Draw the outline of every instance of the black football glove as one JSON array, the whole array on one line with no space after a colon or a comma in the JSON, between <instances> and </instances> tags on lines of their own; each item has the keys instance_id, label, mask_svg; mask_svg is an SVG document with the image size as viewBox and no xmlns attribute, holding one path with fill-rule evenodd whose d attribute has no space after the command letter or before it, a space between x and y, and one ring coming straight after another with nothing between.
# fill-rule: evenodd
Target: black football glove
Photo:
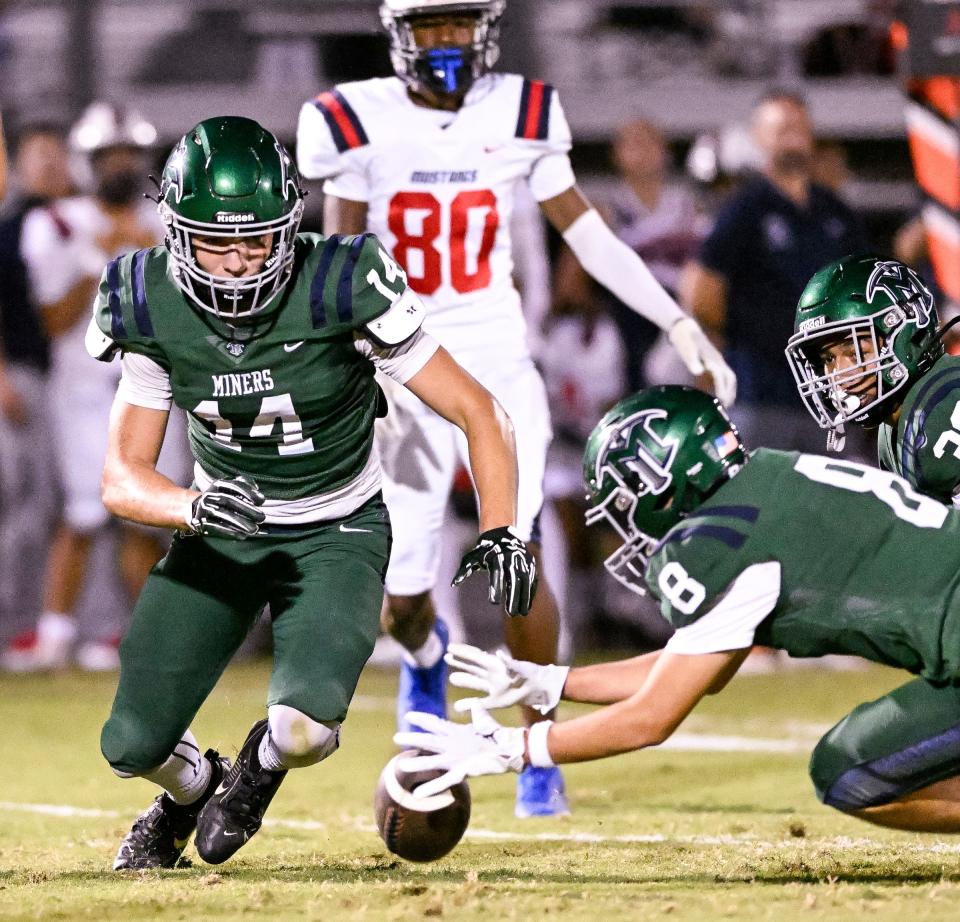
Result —
<instances>
[{"instance_id":1,"label":"black football glove","mask_svg":"<svg viewBox=\"0 0 960 922\"><path fill-rule=\"evenodd\" d=\"M512 616L528 614L535 593L538 579L536 560L526 544L516 536L509 527L500 527L483 532L475 545L462 559L452 584L456 586L477 570L486 569L489 575L489 601L493 604L502 603L506 613Z\"/></svg>"},{"instance_id":2,"label":"black football glove","mask_svg":"<svg viewBox=\"0 0 960 922\"><path fill-rule=\"evenodd\" d=\"M251 478L240 475L232 478L216 480L193 501L189 533L239 539L243 539L256 535L266 515L259 507L263 504L265 497Z\"/></svg>"}]
</instances>

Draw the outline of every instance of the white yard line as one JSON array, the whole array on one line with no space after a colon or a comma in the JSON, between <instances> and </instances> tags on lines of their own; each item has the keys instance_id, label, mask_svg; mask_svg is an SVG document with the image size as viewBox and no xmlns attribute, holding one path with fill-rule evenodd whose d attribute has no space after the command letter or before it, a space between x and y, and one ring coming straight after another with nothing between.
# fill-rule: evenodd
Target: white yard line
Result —
<instances>
[{"instance_id":1,"label":"white yard line","mask_svg":"<svg viewBox=\"0 0 960 922\"><path fill-rule=\"evenodd\" d=\"M888 847L893 843L864 838L837 837L833 838L817 838L791 837L780 840L771 840L749 835L684 835L642 834L604 835L578 831L528 833L477 828L470 828L465 834L464 839L480 841L593 844L668 844L702 846L751 846L757 848L807 847L848 851ZM68 818L128 818L128 814L115 810L92 809L60 804L43 804L0 801L0 812L20 812ZM918 854L960 854L960 843L933 842L929 844L921 843L897 843L896 848ZM266 818L263 825L279 828L313 831L326 829L330 824L314 820L271 819ZM350 825L359 832L375 834L377 829L372 825L358 820Z\"/></svg>"}]
</instances>

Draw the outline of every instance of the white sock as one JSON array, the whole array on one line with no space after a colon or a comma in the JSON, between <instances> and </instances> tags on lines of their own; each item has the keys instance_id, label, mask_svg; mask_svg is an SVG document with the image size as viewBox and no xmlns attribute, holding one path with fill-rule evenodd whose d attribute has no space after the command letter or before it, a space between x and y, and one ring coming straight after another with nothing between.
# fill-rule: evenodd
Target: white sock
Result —
<instances>
[{"instance_id":1,"label":"white sock","mask_svg":"<svg viewBox=\"0 0 960 922\"><path fill-rule=\"evenodd\" d=\"M212 765L202 754L192 733L188 729L169 758L159 767L143 777L161 786L177 804L186 805L194 802L202 795L210 780L212 772Z\"/></svg>"},{"instance_id":2,"label":"white sock","mask_svg":"<svg viewBox=\"0 0 960 922\"><path fill-rule=\"evenodd\" d=\"M269 727L261 740L258 750L258 757L261 767L269 771L282 771L288 767L284 765L282 757L272 739Z\"/></svg>"},{"instance_id":3,"label":"white sock","mask_svg":"<svg viewBox=\"0 0 960 922\"><path fill-rule=\"evenodd\" d=\"M431 668L440 660L444 652L443 643L436 630L432 629L427 639L423 645L414 651L403 650L404 660L410 665L416 668Z\"/></svg>"}]
</instances>

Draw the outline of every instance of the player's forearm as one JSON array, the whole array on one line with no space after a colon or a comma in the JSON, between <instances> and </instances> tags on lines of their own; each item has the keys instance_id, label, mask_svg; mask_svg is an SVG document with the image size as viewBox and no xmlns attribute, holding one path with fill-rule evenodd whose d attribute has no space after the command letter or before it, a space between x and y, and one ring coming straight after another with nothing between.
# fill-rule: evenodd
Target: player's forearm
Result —
<instances>
[{"instance_id":1,"label":"player's forearm","mask_svg":"<svg viewBox=\"0 0 960 922\"><path fill-rule=\"evenodd\" d=\"M633 702L624 701L572 720L554 723L548 732L547 745L550 757L556 763L580 762L603 758L633 751L661 743L671 734L673 727L664 725L654 717L646 713Z\"/></svg>"},{"instance_id":2,"label":"player's forearm","mask_svg":"<svg viewBox=\"0 0 960 922\"><path fill-rule=\"evenodd\" d=\"M640 257L613 233L594 209L590 209L574 221L563 233L564 239L585 270L626 305L664 330L668 330L685 315L679 306L660 284Z\"/></svg>"},{"instance_id":3,"label":"player's forearm","mask_svg":"<svg viewBox=\"0 0 960 922\"><path fill-rule=\"evenodd\" d=\"M471 467L479 500L479 524L481 532L496 528L515 524L517 515L517 461L513 426L506 413L498 403L488 396L476 412L467 414L462 427L467 438Z\"/></svg>"},{"instance_id":4,"label":"player's forearm","mask_svg":"<svg viewBox=\"0 0 960 922\"><path fill-rule=\"evenodd\" d=\"M611 704L625 700L635 694L642 686L660 655L660 651L655 651L644 655L624 660L574 668L570 670L563 689L563 700L594 704Z\"/></svg>"},{"instance_id":5,"label":"player's forearm","mask_svg":"<svg viewBox=\"0 0 960 922\"><path fill-rule=\"evenodd\" d=\"M198 491L181 488L148 465L113 461L108 460L101 483L101 496L105 507L113 514L124 519L146 525L173 529L186 527L189 522L192 501L199 495Z\"/></svg>"}]
</instances>

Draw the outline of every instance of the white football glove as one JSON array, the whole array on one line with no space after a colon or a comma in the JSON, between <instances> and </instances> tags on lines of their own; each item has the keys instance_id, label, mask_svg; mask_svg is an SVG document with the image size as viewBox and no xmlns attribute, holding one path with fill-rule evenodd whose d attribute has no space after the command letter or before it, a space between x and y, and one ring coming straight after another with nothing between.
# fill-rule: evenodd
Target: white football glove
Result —
<instances>
[{"instance_id":1,"label":"white football glove","mask_svg":"<svg viewBox=\"0 0 960 922\"><path fill-rule=\"evenodd\" d=\"M455 686L485 693L485 697L471 697L458 700L454 706L459 713L468 712L476 706L489 710L519 704L534 708L545 715L558 706L570 667L536 664L515 659L500 650L495 656L468 644L451 643L444 660L455 670L450 676L450 682Z\"/></svg>"},{"instance_id":2,"label":"white football glove","mask_svg":"<svg viewBox=\"0 0 960 922\"><path fill-rule=\"evenodd\" d=\"M719 400L727 407L732 406L735 400L737 383L735 374L726 363L721 354L710 341L696 321L690 317L684 317L674 323L668 333L669 340L692 375L709 374L713 380L714 390Z\"/></svg>"},{"instance_id":3,"label":"white football glove","mask_svg":"<svg viewBox=\"0 0 960 922\"><path fill-rule=\"evenodd\" d=\"M407 773L422 771L443 770L442 775L415 788L413 794L417 797L430 797L446 790L468 777L500 774L510 771L520 773L524 769L525 728L504 728L480 708L474 708L472 724L457 724L427 713L409 711L404 718L410 724L420 728L425 732L398 732L393 738L395 743L403 748L420 750L433 754L416 756L398 761L396 765L397 771Z\"/></svg>"}]
</instances>

